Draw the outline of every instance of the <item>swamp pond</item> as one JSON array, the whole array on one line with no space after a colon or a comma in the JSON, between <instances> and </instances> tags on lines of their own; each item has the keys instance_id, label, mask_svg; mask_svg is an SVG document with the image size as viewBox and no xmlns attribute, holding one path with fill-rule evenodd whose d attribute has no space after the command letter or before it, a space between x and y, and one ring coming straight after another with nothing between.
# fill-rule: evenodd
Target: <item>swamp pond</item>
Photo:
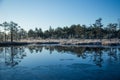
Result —
<instances>
[{"instance_id":1,"label":"swamp pond","mask_svg":"<svg viewBox=\"0 0 120 80\"><path fill-rule=\"evenodd\" d=\"M0 80L120 80L120 47L118 46L73 46L68 46L62 45L64 46L56 45L26 45L22 46L14 46L0 47Z\"/></svg>"}]
</instances>

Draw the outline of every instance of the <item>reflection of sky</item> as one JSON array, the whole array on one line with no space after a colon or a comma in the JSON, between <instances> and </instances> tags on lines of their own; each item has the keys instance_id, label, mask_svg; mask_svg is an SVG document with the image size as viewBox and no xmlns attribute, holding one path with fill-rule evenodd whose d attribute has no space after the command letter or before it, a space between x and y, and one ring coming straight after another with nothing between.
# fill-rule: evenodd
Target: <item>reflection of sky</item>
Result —
<instances>
[{"instance_id":1,"label":"reflection of sky","mask_svg":"<svg viewBox=\"0 0 120 80\"><path fill-rule=\"evenodd\" d=\"M45 49L45 46L42 51L43 52L40 52L36 53L35 49L32 50L34 50L32 54L26 46L26 48L22 47L22 48L26 51L20 54L23 55L26 53L27 56L24 56L24 57L19 64L13 67L12 68L0 65L0 80L64 80L90 80L120 80L119 71L120 73L120 51L117 50L119 49L112 49L117 51L116 55L114 52L111 56L108 56L110 51L110 49L103 50L102 57L103 60L102 65L104 66L100 67L96 66L96 65L93 61L95 55L99 55L99 54L94 52L94 49L93 49L89 52L86 53L87 58L83 59L81 57L77 57L77 55L76 53L68 52L70 48L65 53L64 51L60 52L56 51L57 49L50 54L50 51ZM115 54L118 59L116 62L115 58ZM0 54L4 54L4 50L0 53ZM7 51L10 53L11 48ZM39 48L37 47L33 47L37 49ZM12 49L17 49L16 47ZM96 58L99 59L99 57ZM41 46L40 49L41 51ZM61 50L60 47L59 49ZM18 52L19 54L19 49ZM100 51L95 51L98 52ZM1 58L0 60L1 62ZM93 50L93 53L92 51ZM113 76L110 76L111 75Z\"/></svg>"},{"instance_id":2,"label":"reflection of sky","mask_svg":"<svg viewBox=\"0 0 120 80\"><path fill-rule=\"evenodd\" d=\"M63 53L58 53L57 51L53 51L51 55L49 50L47 50L43 49L41 53L35 53L35 52L31 54L28 50L27 54L28 53L26 58L24 58L24 60L19 64L21 65L29 67L33 67L43 65L58 65L65 64L65 65L73 63L77 61L77 59L75 55Z\"/></svg>"},{"instance_id":3,"label":"reflection of sky","mask_svg":"<svg viewBox=\"0 0 120 80\"><path fill-rule=\"evenodd\" d=\"M75 54L71 54L71 52L56 52L58 51L54 50L51 55L50 52L50 51L45 49L44 47L42 51L43 52L40 52L36 53L35 51L32 53L31 54L27 48L26 50L27 54L27 58L26 56L19 65L19 66L32 67L41 66L45 65L43 66L52 65L71 65L76 63L81 64L87 64L96 65L94 61L93 62L94 58L95 53L96 54L95 52L88 54L85 55L88 56L84 59L81 57L77 57L77 55ZM109 61L110 56L108 56L109 51L107 52L101 51L104 53L100 54L103 56L101 58L104 60L101 62L102 66L105 66L102 68L105 68L109 65L112 65L108 63L110 62ZM119 53L118 49L117 51L117 55ZM113 62L114 60L114 59L111 55ZM99 58L98 56L97 59ZM98 53L97 55L99 55Z\"/></svg>"},{"instance_id":4,"label":"reflection of sky","mask_svg":"<svg viewBox=\"0 0 120 80\"><path fill-rule=\"evenodd\" d=\"M51 54L50 51L47 47L47 50L46 47L43 47L43 50L41 45L40 47L38 46L34 46L34 49L33 46L31 46L33 51L31 54L30 49L29 51L28 47L21 47L26 51L21 53L20 52L19 48L15 47L13 48L8 47L7 51L5 51L4 47L0 54L0 61L5 64L4 62L5 58L5 55L7 55L7 59L9 59L6 61L11 62L8 60L11 60L11 49L13 49L13 51L15 55L14 54L13 59L15 62L18 58L16 57L19 56L19 57L23 55L27 55L23 57L24 58L19 60L21 61L17 63L19 64L15 66L17 66L32 67L42 66L57 65L61 65L66 66L64 65L80 64L85 64L96 65L100 59L99 53L95 53L98 52L102 53L101 54L102 63L101 61L101 63L103 68L106 68L111 65L120 63L119 60L120 62L120 51L116 48L107 48L101 51L97 51L95 52L94 50L95 49L90 49L94 51L87 51L84 53L81 53L81 50L80 52L80 54L78 50L82 48L81 47L76 49L74 48L72 49L69 47L56 47L55 49L57 50L54 50L54 47L48 47L52 49L50 50L53 50ZM41 50L42 48L42 50L40 53L39 51L37 52L34 50ZM76 53L75 54L73 49L74 49L78 52ZM80 55L83 55L81 54L85 54L84 55L84 56L77 57ZM58 52L59 50L63 49L63 51ZM65 50L66 50L64 53L64 49L64 48L68 48L66 49ZM3 54L6 52L8 54ZM93 60L97 59L97 61L95 61ZM74 52L71 52L69 51L73 51ZM85 56L86 55L86 57L83 57ZM96 58L94 57L97 56Z\"/></svg>"}]
</instances>

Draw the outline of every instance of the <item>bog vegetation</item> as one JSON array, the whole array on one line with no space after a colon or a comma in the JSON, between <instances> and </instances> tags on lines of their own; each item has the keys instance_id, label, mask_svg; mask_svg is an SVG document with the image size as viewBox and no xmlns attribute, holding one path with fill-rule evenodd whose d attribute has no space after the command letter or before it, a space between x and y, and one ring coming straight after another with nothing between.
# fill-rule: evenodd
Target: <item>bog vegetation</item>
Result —
<instances>
[{"instance_id":1,"label":"bog vegetation","mask_svg":"<svg viewBox=\"0 0 120 80\"><path fill-rule=\"evenodd\" d=\"M27 31L22 28L16 23L11 21L12 22L4 22L0 24L0 42L4 42L9 41L13 42L14 41L18 41L24 39L48 39L46 38L51 39L69 39L73 38L78 39L101 39L99 40L104 39L111 39L116 38L120 39L120 24L114 23L110 23L106 26L103 25L102 20L101 18L100 18L96 20L95 23L89 26L77 24L76 26L74 23L74 25L62 27L58 27L54 29L50 26L49 29L44 31L40 28L31 29L28 31Z\"/></svg>"}]
</instances>

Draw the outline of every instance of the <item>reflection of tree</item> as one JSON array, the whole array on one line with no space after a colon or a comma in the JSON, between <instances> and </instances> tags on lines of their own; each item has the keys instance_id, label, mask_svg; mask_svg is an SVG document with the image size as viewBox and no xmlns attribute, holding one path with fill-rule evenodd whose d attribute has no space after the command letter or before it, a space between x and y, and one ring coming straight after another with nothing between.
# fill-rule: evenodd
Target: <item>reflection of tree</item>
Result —
<instances>
[{"instance_id":1,"label":"reflection of tree","mask_svg":"<svg viewBox=\"0 0 120 80\"><path fill-rule=\"evenodd\" d=\"M42 52L43 46L35 46L31 45L33 46L28 46L29 51L32 53L35 51L36 53L41 52Z\"/></svg>"},{"instance_id":2,"label":"reflection of tree","mask_svg":"<svg viewBox=\"0 0 120 80\"><path fill-rule=\"evenodd\" d=\"M111 60L109 60L111 64L111 61L118 60L119 59L120 60L120 49L114 48L109 48L95 47L86 47L72 46L54 46L46 45L48 46L45 45L43 46L30 46L28 47L31 53L34 53L32 52L36 51L36 53L41 52L43 48L44 46L44 49L49 50L51 55L52 54L54 54L51 52L56 51L59 53L71 54L76 55L76 56L81 58L84 59L88 58L92 60L97 66L102 67L103 63L103 62L105 58L103 58L103 53L107 53L108 51L108 55L110 59ZM116 51L119 50L118 52ZM118 53L119 51L119 54L116 53ZM107 56L106 58L108 58Z\"/></svg>"},{"instance_id":3,"label":"reflection of tree","mask_svg":"<svg viewBox=\"0 0 120 80\"><path fill-rule=\"evenodd\" d=\"M77 57L82 57L84 59L87 57L85 51L86 48L79 47L81 48L77 47L73 49L76 49L72 51L76 53L77 53Z\"/></svg>"},{"instance_id":4,"label":"reflection of tree","mask_svg":"<svg viewBox=\"0 0 120 80\"><path fill-rule=\"evenodd\" d=\"M109 58L110 56L109 60L110 62L114 60L112 60L113 58L116 62L118 59L118 55L120 54L117 54L117 48L109 48L108 53Z\"/></svg>"},{"instance_id":5,"label":"reflection of tree","mask_svg":"<svg viewBox=\"0 0 120 80\"><path fill-rule=\"evenodd\" d=\"M54 47L56 51L57 50L58 52L62 52L66 53L71 52L71 54L77 54L78 57L85 55L82 53L84 53L86 48L82 47L78 47L72 46L68 47L70 46L56 46Z\"/></svg>"},{"instance_id":6,"label":"reflection of tree","mask_svg":"<svg viewBox=\"0 0 120 80\"><path fill-rule=\"evenodd\" d=\"M92 59L92 60L94 63L95 64L100 67L102 67L103 63L103 61L105 58L103 58L103 54L104 52L109 54L108 55L106 58L109 58L109 62L111 63L113 61L117 61L119 60L120 62L120 49L114 48L108 48L92 47L86 47L70 46L29 46L27 47L31 53L35 52L36 53L40 53L43 49L43 48L50 51L50 54L54 54L51 52L56 51L59 53L69 54L76 55L76 56L81 58L84 59ZM0 47L0 62L2 61L1 58L1 57L4 58L5 63L7 66L11 66L12 67L18 64L19 64L19 63L21 60L22 59L26 56L25 49L25 47L21 46L13 46L9 47ZM2 53L2 57L1 55Z\"/></svg>"},{"instance_id":7,"label":"reflection of tree","mask_svg":"<svg viewBox=\"0 0 120 80\"><path fill-rule=\"evenodd\" d=\"M7 66L8 65L9 65L13 67L14 66L18 64L18 61L14 60L16 53L14 53L15 51L14 52L14 47L13 46L9 48L11 48L11 53L9 57L10 58L7 58L5 62ZM5 51L6 51L6 50L5 49Z\"/></svg>"},{"instance_id":8,"label":"reflection of tree","mask_svg":"<svg viewBox=\"0 0 120 80\"><path fill-rule=\"evenodd\" d=\"M3 49L4 48L0 47L0 55L2 53Z\"/></svg>"},{"instance_id":9,"label":"reflection of tree","mask_svg":"<svg viewBox=\"0 0 120 80\"><path fill-rule=\"evenodd\" d=\"M17 65L18 65L19 61L20 63L22 58L23 59L26 55L25 50L24 52L24 47L20 46L22 47L16 47L12 46L10 47L4 47L2 53L4 56L1 57L5 60L4 61L6 66L10 66L13 67Z\"/></svg>"},{"instance_id":10,"label":"reflection of tree","mask_svg":"<svg viewBox=\"0 0 120 80\"><path fill-rule=\"evenodd\" d=\"M77 57L81 57L82 59L86 59L86 58L91 56L89 54L93 55L92 56L93 62L98 66L102 67L103 58L102 57L102 53L103 55L102 50L105 48L100 48L96 47L92 48L88 47L84 47L70 46L45 46L45 49L53 51L53 50L57 50L56 51L70 54L77 55Z\"/></svg>"},{"instance_id":11,"label":"reflection of tree","mask_svg":"<svg viewBox=\"0 0 120 80\"><path fill-rule=\"evenodd\" d=\"M93 55L94 55L94 60L93 58L94 63L100 67L102 67L102 63L103 61L102 56L102 52L101 48L95 48L95 50L93 51L95 51Z\"/></svg>"},{"instance_id":12,"label":"reflection of tree","mask_svg":"<svg viewBox=\"0 0 120 80\"><path fill-rule=\"evenodd\" d=\"M118 48L118 59L120 63L120 48Z\"/></svg>"},{"instance_id":13,"label":"reflection of tree","mask_svg":"<svg viewBox=\"0 0 120 80\"><path fill-rule=\"evenodd\" d=\"M55 49L54 46L45 46L45 50L46 49L50 51L50 53L51 55L54 50Z\"/></svg>"}]
</instances>

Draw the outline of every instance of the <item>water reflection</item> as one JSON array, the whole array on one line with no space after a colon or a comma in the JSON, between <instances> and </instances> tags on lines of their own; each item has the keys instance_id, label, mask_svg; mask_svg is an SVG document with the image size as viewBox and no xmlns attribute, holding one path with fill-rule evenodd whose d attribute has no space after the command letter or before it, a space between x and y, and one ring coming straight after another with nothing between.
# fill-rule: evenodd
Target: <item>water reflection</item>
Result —
<instances>
[{"instance_id":1,"label":"water reflection","mask_svg":"<svg viewBox=\"0 0 120 80\"><path fill-rule=\"evenodd\" d=\"M21 61L26 55L26 53L24 47L22 46L18 47L20 46L12 46L10 47L1 47L0 50L0 63L5 66L8 66L13 67L19 64Z\"/></svg>"},{"instance_id":2,"label":"water reflection","mask_svg":"<svg viewBox=\"0 0 120 80\"><path fill-rule=\"evenodd\" d=\"M53 54L54 51L57 51L57 53L62 54L60 53L65 54L70 54L75 55L75 56L84 60L88 58L91 60L92 60L93 63L100 67L102 67L102 63L103 65L105 58L106 60L105 56L107 53L107 57L109 57L108 59L109 63L116 61L120 61L120 48L115 48L109 47L111 48L95 47L86 47L70 46L45 46L33 45L35 46L31 45L33 46L16 46L4 47L0 47L0 64L7 66L13 67L19 64L24 57L26 57L28 52L29 51L31 54L36 53L41 53L43 51L44 53L44 50L48 50L50 54ZM59 59L63 61L65 59ZM74 60L72 59L67 59L70 60ZM28 51L26 50L28 49Z\"/></svg>"},{"instance_id":3,"label":"water reflection","mask_svg":"<svg viewBox=\"0 0 120 80\"><path fill-rule=\"evenodd\" d=\"M43 46L28 46L30 52L33 53L35 51L37 53L42 52Z\"/></svg>"},{"instance_id":4,"label":"water reflection","mask_svg":"<svg viewBox=\"0 0 120 80\"><path fill-rule=\"evenodd\" d=\"M66 46L45 46L45 49L49 50L51 55L52 51L56 50L57 52L62 53L60 52L65 53L69 53L77 56L78 57L83 58L81 59L86 59L86 58L91 56L92 61L97 65L97 66L102 67L102 63L104 62L104 56L103 58L104 55L102 54L108 54L110 61L118 61L119 60L120 62L120 49L118 48L111 48L113 47L109 48L96 47L90 48L92 47L80 47L70 46L72 47Z\"/></svg>"}]
</instances>

